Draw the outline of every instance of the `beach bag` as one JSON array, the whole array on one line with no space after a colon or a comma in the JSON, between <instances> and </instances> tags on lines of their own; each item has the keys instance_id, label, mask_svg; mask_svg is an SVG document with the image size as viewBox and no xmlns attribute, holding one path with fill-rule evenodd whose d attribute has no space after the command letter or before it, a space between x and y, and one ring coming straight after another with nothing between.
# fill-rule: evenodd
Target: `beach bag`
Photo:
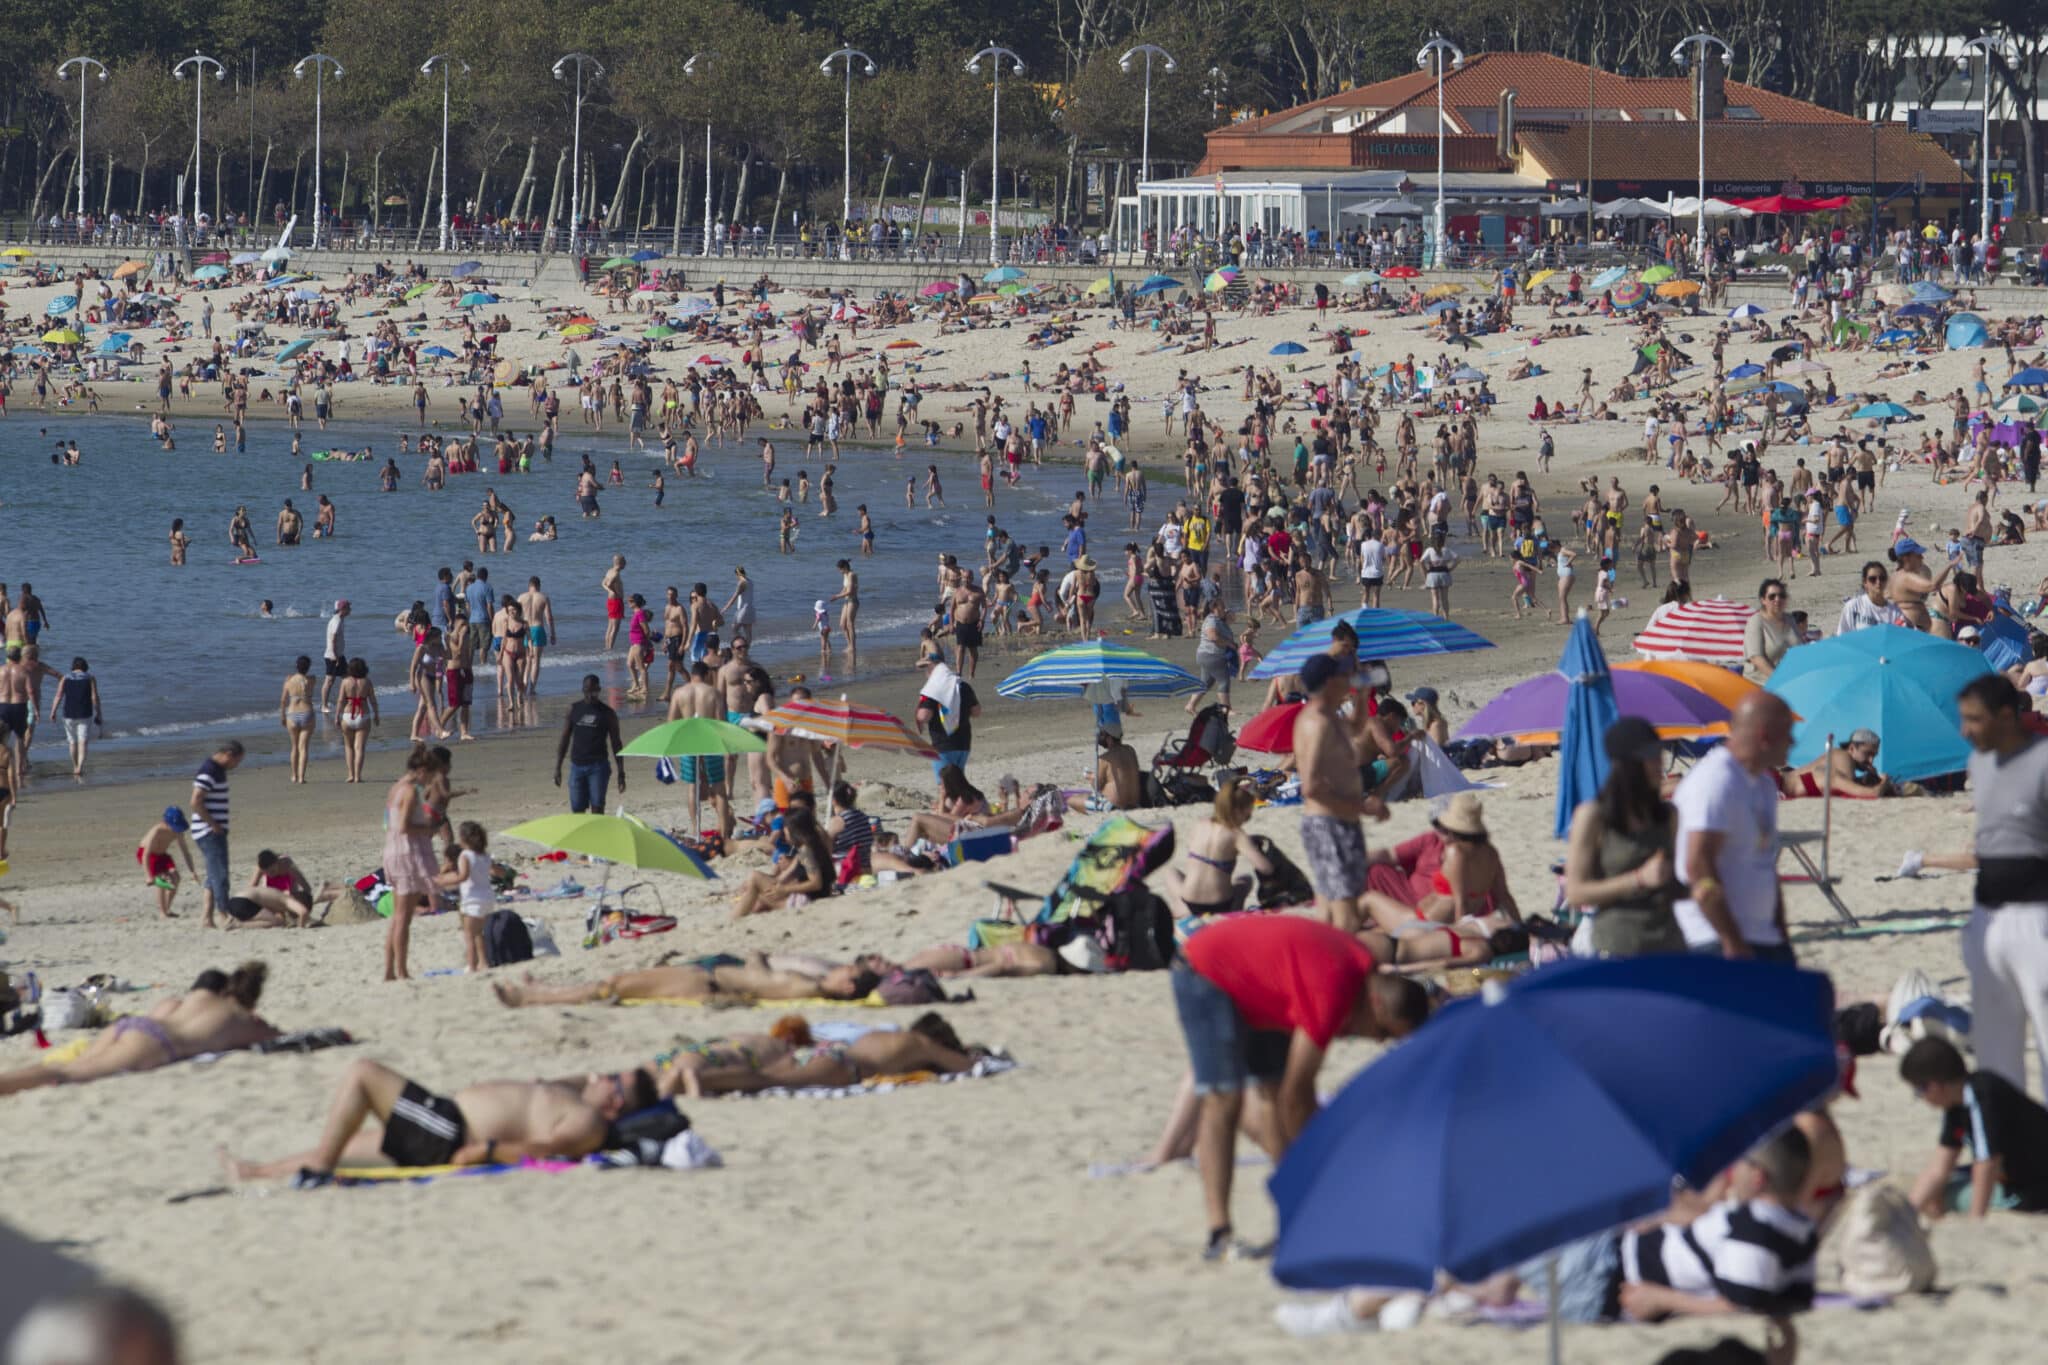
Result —
<instances>
[{"instance_id":1,"label":"beach bag","mask_svg":"<svg viewBox=\"0 0 2048 1365\"><path fill-rule=\"evenodd\" d=\"M48 992L41 1001L42 1027L48 1031L93 1028L100 1024L99 1010L96 1002L84 991L66 988Z\"/></svg>"},{"instance_id":2,"label":"beach bag","mask_svg":"<svg viewBox=\"0 0 2048 1365\"><path fill-rule=\"evenodd\" d=\"M1851 1192L1840 1214L1836 1228L1830 1240L1845 1291L1858 1298L1925 1292L1932 1288L1938 1272L1935 1258L1918 1216L1906 1195L1896 1185L1875 1181Z\"/></svg>"},{"instance_id":3,"label":"beach bag","mask_svg":"<svg viewBox=\"0 0 2048 1365\"><path fill-rule=\"evenodd\" d=\"M525 920L512 910L496 910L486 917L484 925L484 948L487 965L494 967L530 961L534 956L533 940Z\"/></svg>"},{"instance_id":4,"label":"beach bag","mask_svg":"<svg viewBox=\"0 0 2048 1365\"><path fill-rule=\"evenodd\" d=\"M1107 897L1097 915L1100 939L1111 970L1146 971L1162 970L1170 966L1176 953L1176 943L1172 912L1165 901L1142 886L1135 886Z\"/></svg>"},{"instance_id":5,"label":"beach bag","mask_svg":"<svg viewBox=\"0 0 2048 1365\"><path fill-rule=\"evenodd\" d=\"M535 917L523 917L532 945L532 953L533 957L550 956L560 956L560 950L551 930L545 921Z\"/></svg>"},{"instance_id":6,"label":"beach bag","mask_svg":"<svg viewBox=\"0 0 2048 1365\"><path fill-rule=\"evenodd\" d=\"M934 973L925 969L906 969L898 968L883 979L876 988L877 993L886 1005L905 1006L944 1003L948 998L943 987Z\"/></svg>"},{"instance_id":7,"label":"beach bag","mask_svg":"<svg viewBox=\"0 0 2048 1365\"><path fill-rule=\"evenodd\" d=\"M1272 874L1257 876L1254 897L1257 907L1268 910L1309 904L1314 898L1313 889L1304 873L1266 835L1252 835L1252 843L1273 868Z\"/></svg>"}]
</instances>

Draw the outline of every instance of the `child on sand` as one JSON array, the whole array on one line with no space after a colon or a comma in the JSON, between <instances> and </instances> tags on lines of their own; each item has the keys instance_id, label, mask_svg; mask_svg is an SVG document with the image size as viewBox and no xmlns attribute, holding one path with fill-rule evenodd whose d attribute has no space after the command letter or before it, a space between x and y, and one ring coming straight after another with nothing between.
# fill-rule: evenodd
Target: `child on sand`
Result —
<instances>
[{"instance_id":1,"label":"child on sand","mask_svg":"<svg viewBox=\"0 0 2048 1365\"><path fill-rule=\"evenodd\" d=\"M187 873L196 876L191 845L188 838L188 817L182 809L172 806L165 809L162 819L152 826L138 846L137 861L144 867L146 882L156 890L157 906L161 917L174 918L171 907L180 883L178 872L169 852L174 843L182 853Z\"/></svg>"},{"instance_id":2,"label":"child on sand","mask_svg":"<svg viewBox=\"0 0 2048 1365\"><path fill-rule=\"evenodd\" d=\"M1926 1037L1914 1043L1901 1060L1901 1077L1921 1101L1943 1112L1937 1151L1913 1186L1912 1203L1930 1220L1952 1211L1983 1219L1991 1210L2048 1211L2048 1111L2005 1077L1989 1071L1970 1072L1960 1052L1944 1038Z\"/></svg>"},{"instance_id":3,"label":"child on sand","mask_svg":"<svg viewBox=\"0 0 2048 1365\"><path fill-rule=\"evenodd\" d=\"M459 847L452 846L445 852L450 855L450 867L437 878L441 886L458 890L466 972L476 973L485 970L487 965L484 952L484 921L495 910L495 894L491 881L491 861L487 852L487 835L481 824L466 820L458 828Z\"/></svg>"}]
</instances>

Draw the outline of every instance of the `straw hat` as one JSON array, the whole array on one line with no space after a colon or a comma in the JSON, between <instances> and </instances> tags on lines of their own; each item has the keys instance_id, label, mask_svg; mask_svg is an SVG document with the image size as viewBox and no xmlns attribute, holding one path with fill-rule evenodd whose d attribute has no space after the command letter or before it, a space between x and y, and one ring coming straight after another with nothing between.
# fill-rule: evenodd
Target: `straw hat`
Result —
<instances>
[{"instance_id":1,"label":"straw hat","mask_svg":"<svg viewBox=\"0 0 2048 1365\"><path fill-rule=\"evenodd\" d=\"M1097 569L1097 562L1089 555L1085 553L1074 561L1074 569L1081 571L1093 571Z\"/></svg>"},{"instance_id":2,"label":"straw hat","mask_svg":"<svg viewBox=\"0 0 2048 1365\"><path fill-rule=\"evenodd\" d=\"M1442 832L1473 838L1485 838L1487 834L1480 799L1469 793L1459 793L1451 798L1442 811L1434 818L1433 822Z\"/></svg>"}]
</instances>

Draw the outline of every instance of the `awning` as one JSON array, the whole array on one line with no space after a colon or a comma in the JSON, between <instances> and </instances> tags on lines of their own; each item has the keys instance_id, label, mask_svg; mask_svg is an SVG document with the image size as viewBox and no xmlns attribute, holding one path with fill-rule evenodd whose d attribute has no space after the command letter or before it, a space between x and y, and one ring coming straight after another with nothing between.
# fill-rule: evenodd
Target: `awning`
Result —
<instances>
[{"instance_id":1,"label":"awning","mask_svg":"<svg viewBox=\"0 0 2048 1365\"><path fill-rule=\"evenodd\" d=\"M1364 217L1421 216L1426 212L1420 205L1401 199L1378 199L1361 202L1346 206L1339 211L1343 215Z\"/></svg>"},{"instance_id":2,"label":"awning","mask_svg":"<svg viewBox=\"0 0 2048 1365\"><path fill-rule=\"evenodd\" d=\"M1837 196L1819 199L1805 199L1779 194L1748 200L1736 201L1736 207L1756 213L1787 214L1798 214L1843 209L1848 203L1848 196Z\"/></svg>"}]
</instances>

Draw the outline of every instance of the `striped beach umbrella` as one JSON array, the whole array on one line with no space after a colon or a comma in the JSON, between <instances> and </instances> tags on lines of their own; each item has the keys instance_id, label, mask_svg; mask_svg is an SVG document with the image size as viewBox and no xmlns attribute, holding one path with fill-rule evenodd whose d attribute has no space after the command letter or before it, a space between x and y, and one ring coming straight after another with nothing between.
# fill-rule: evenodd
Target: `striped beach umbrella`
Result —
<instances>
[{"instance_id":1,"label":"striped beach umbrella","mask_svg":"<svg viewBox=\"0 0 2048 1365\"><path fill-rule=\"evenodd\" d=\"M1646 296L1645 287L1638 281L1623 280L1611 289L1610 295L1613 305L1617 308L1629 308L1641 304Z\"/></svg>"},{"instance_id":2,"label":"striped beach umbrella","mask_svg":"<svg viewBox=\"0 0 2048 1365\"><path fill-rule=\"evenodd\" d=\"M791 731L805 737L856 748L867 747L893 748L911 751L930 757L933 752L907 728L903 721L886 711L856 703L843 696L836 700L794 699L779 705L762 717L772 728Z\"/></svg>"},{"instance_id":3,"label":"striped beach umbrella","mask_svg":"<svg viewBox=\"0 0 2048 1365\"><path fill-rule=\"evenodd\" d=\"M1648 659L1687 659L1740 666L1745 661L1744 632L1747 621L1757 610L1752 604L1716 599L1667 604L1656 609L1647 628L1633 642L1636 651Z\"/></svg>"},{"instance_id":4,"label":"striped beach umbrella","mask_svg":"<svg viewBox=\"0 0 2048 1365\"><path fill-rule=\"evenodd\" d=\"M1359 637L1358 661L1367 661L1465 652L1492 647L1492 643L1460 624L1425 613L1390 609L1362 608L1343 616L1315 622L1297 629L1271 651L1251 673L1255 680L1296 673L1311 655L1327 651L1337 620L1347 622Z\"/></svg>"},{"instance_id":5,"label":"striped beach umbrella","mask_svg":"<svg viewBox=\"0 0 2048 1365\"><path fill-rule=\"evenodd\" d=\"M1183 668L1129 646L1091 639L1063 646L1036 656L999 683L998 694L1011 699L1075 698L1096 695L1089 690L1102 684L1121 683L1132 696L1163 697L1187 695L1202 691L1201 681Z\"/></svg>"}]
</instances>

